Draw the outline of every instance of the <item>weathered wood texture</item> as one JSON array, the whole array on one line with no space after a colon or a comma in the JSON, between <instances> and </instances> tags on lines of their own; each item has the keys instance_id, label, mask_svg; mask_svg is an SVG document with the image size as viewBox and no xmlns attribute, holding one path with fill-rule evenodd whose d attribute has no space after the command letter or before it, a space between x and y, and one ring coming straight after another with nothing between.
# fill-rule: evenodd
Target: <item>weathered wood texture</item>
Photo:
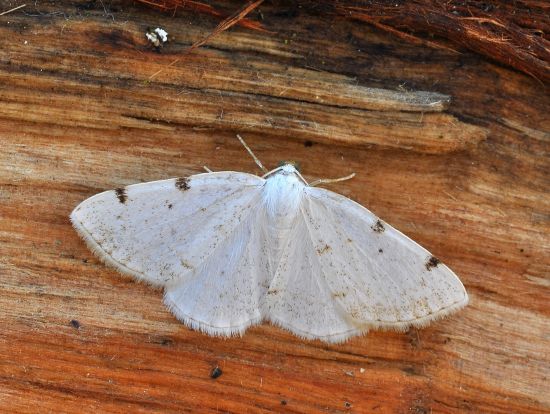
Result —
<instances>
[{"instance_id":1,"label":"weathered wood texture","mask_svg":"<svg viewBox=\"0 0 550 414\"><path fill-rule=\"evenodd\" d=\"M0 83L0 412L191 412L526 413L550 412L550 306L549 98L543 86L535 80L467 53L455 54L405 44L361 24L262 6L263 23L273 34L234 28L148 82L149 76L178 57L185 48L215 27L216 21L186 13L174 18L128 4L104 2L107 14L100 2L38 2L1 18ZM259 171L234 137L240 132L267 167L287 158L299 161L307 178L332 177L357 172L357 178L330 187L356 200L431 250L459 274L472 298L465 310L426 329L400 333L374 332L339 346L305 341L267 324L252 329L242 338L216 340L185 328L162 306L162 293L122 277L99 262L74 232L67 217L76 204L95 193L129 184L201 172L203 164L215 170ZM174 38L159 54L150 49L144 38L146 27L162 25ZM218 364L224 374L212 380L209 371ZM3 0L1 10L18 5Z\"/></svg>"}]
</instances>

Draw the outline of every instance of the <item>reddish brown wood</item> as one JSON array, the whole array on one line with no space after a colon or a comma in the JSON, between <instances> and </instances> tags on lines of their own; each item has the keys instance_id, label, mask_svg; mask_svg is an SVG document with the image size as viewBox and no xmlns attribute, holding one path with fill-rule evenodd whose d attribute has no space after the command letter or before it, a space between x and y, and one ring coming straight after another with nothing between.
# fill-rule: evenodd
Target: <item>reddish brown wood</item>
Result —
<instances>
[{"instance_id":1,"label":"reddish brown wood","mask_svg":"<svg viewBox=\"0 0 550 414\"><path fill-rule=\"evenodd\" d=\"M216 21L183 14L175 18L113 2L107 12L98 4L91 10L67 2L32 5L2 17L0 60L0 295L0 408L8 412L166 412L549 413L550 337L549 281L550 233L548 96L536 80L469 55L411 46L356 23L310 16L292 17L262 5L265 26L277 34L255 33L238 27L222 34L149 82L149 77L217 25ZM77 203L97 192L133 183L201 172L203 164L215 170L259 171L234 136L240 132L265 165L272 167L284 159L299 160L306 178L337 177L356 171L356 178L329 187L356 200L431 250L461 276L471 297L471 305L454 316L424 329L401 333L373 332L338 346L305 341L270 325L255 326L244 337L226 340L207 337L184 327L162 306L162 293L123 277L100 263L73 231L67 216ZM162 25L175 38L158 54L148 47L144 34L147 26ZM442 94L440 102L427 107L418 91ZM223 371L218 379L209 377L215 365Z\"/></svg>"}]
</instances>

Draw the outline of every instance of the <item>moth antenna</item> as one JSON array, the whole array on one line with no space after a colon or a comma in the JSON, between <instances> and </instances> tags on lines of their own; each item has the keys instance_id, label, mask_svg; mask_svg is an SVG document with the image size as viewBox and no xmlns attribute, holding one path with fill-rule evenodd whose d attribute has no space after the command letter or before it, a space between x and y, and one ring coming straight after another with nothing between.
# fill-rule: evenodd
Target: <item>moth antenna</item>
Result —
<instances>
[{"instance_id":1,"label":"moth antenna","mask_svg":"<svg viewBox=\"0 0 550 414\"><path fill-rule=\"evenodd\" d=\"M332 183L337 182L348 180L353 178L353 177L357 174L353 173L349 175L344 177L332 179L320 179L316 180L309 184L311 186L316 186L320 184Z\"/></svg>"},{"instance_id":2,"label":"moth antenna","mask_svg":"<svg viewBox=\"0 0 550 414\"><path fill-rule=\"evenodd\" d=\"M249 153L251 155L255 162L264 173L268 173L268 171L263 165L260 161L255 155L245 142L240 135L236 134L237 137L241 143Z\"/></svg>"},{"instance_id":3,"label":"moth antenna","mask_svg":"<svg viewBox=\"0 0 550 414\"><path fill-rule=\"evenodd\" d=\"M210 173L214 172L207 167L208 166L203 166L204 170L205 170L209 173Z\"/></svg>"}]
</instances>

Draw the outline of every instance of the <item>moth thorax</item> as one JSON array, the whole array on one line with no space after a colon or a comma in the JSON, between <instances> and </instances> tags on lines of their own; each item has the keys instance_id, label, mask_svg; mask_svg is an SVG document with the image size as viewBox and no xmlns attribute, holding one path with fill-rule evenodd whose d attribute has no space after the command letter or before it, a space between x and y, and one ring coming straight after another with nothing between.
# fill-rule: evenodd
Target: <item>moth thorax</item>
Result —
<instances>
[{"instance_id":1,"label":"moth thorax","mask_svg":"<svg viewBox=\"0 0 550 414\"><path fill-rule=\"evenodd\" d=\"M303 194L304 185L295 174L275 174L268 178L264 190L264 199L267 217L271 226L282 230L290 227L298 210L300 201Z\"/></svg>"}]
</instances>

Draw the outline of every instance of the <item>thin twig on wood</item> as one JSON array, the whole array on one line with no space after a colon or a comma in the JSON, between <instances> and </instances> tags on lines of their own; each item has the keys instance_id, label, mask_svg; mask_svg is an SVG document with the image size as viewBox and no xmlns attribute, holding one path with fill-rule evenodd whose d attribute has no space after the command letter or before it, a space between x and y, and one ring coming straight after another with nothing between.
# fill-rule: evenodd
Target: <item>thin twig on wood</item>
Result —
<instances>
[{"instance_id":1,"label":"thin twig on wood","mask_svg":"<svg viewBox=\"0 0 550 414\"><path fill-rule=\"evenodd\" d=\"M191 45L183 54L180 58L176 59L166 66L150 76L149 81L167 68L172 66L179 62L184 56L190 53L197 48L203 45L215 36L233 26L243 19L244 17L261 4L265 0L256 0L256 1L249 3L224 20L207 36Z\"/></svg>"},{"instance_id":2,"label":"thin twig on wood","mask_svg":"<svg viewBox=\"0 0 550 414\"><path fill-rule=\"evenodd\" d=\"M25 5L27 4L23 4L8 10L1 13L0 12L0 16L2 16L10 13L20 9L27 6Z\"/></svg>"}]
</instances>

